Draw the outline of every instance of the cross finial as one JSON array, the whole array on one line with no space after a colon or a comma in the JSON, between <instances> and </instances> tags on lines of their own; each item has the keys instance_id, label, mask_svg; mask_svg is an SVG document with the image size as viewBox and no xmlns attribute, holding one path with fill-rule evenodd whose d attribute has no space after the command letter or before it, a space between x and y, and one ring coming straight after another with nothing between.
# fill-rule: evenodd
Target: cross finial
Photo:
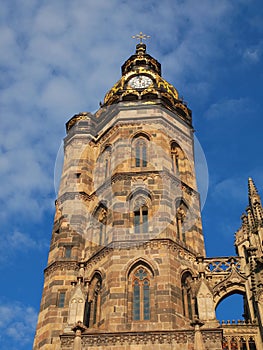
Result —
<instances>
[{"instance_id":1,"label":"cross finial","mask_svg":"<svg viewBox=\"0 0 263 350\"><path fill-rule=\"evenodd\" d=\"M144 40L145 40L149 38L150 38L150 36L142 33L141 31L140 33L132 36L133 40L134 39L140 40L140 45L143 41Z\"/></svg>"}]
</instances>

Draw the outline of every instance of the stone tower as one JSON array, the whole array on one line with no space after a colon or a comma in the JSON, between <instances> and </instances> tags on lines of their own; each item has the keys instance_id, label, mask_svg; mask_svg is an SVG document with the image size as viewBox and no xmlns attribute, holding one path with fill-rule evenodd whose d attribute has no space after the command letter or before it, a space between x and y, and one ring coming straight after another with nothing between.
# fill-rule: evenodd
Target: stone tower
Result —
<instances>
[{"instance_id":1,"label":"stone tower","mask_svg":"<svg viewBox=\"0 0 263 350\"><path fill-rule=\"evenodd\" d=\"M136 52L122 65L122 77L107 93L100 108L95 114L81 113L72 117L66 124L67 135L64 141L64 163L59 192L56 202L56 211L40 309L34 345L34 350L82 349L129 350L155 349L162 350L178 349L183 350L222 349L223 335L226 349L230 349L234 329L220 324L215 317L215 309L220 300L235 290L251 297L246 303L246 323L242 324L243 329L248 329L247 346L261 344L260 331L262 324L262 208L259 196L251 180L249 189L250 207L243 219L243 225L236 235L237 257L215 258L206 258L201 221L199 194L197 190L194 161L193 129L191 111L179 96L177 90L162 77L160 63L146 52L146 45L140 42L136 47Z\"/></svg>"}]
</instances>

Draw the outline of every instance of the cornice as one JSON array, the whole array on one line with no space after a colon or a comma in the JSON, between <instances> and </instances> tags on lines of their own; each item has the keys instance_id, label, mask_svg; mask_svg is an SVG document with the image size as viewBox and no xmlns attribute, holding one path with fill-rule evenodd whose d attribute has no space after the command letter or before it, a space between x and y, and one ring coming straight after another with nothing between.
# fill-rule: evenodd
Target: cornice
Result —
<instances>
[{"instance_id":1,"label":"cornice","mask_svg":"<svg viewBox=\"0 0 263 350\"><path fill-rule=\"evenodd\" d=\"M135 180L140 178L143 176L149 177L152 176L159 176L164 179L168 179L171 181L172 185L181 186L181 190L189 195L194 197L199 198L199 193L195 190L179 179L179 178L172 174L168 170L164 170L158 171L159 170L150 171L152 170L143 171L137 172L138 171L120 172L114 173L111 177L106 180L103 184L90 194L89 194L84 191L76 192L77 191L71 192L66 192L57 199L61 204L67 200L71 200L78 199L85 201L91 201L95 199L98 194L100 194L108 188L113 184L119 181L129 180L133 179Z\"/></svg>"},{"instance_id":2,"label":"cornice","mask_svg":"<svg viewBox=\"0 0 263 350\"><path fill-rule=\"evenodd\" d=\"M53 273L59 270L62 271L73 271L71 270L78 271L79 267L79 266L77 261L55 261L49 265L45 268L44 273L45 277L47 277Z\"/></svg>"},{"instance_id":3,"label":"cornice","mask_svg":"<svg viewBox=\"0 0 263 350\"><path fill-rule=\"evenodd\" d=\"M104 333L100 332L94 333L90 333L86 332L82 333L82 347L85 348L103 346L114 346L137 345L145 346L147 344L151 345L164 344L194 344L194 330L169 330L167 331L155 331L133 332L128 332ZM222 329L210 329L208 330L202 330L203 338L205 342L221 342L222 338ZM72 348L74 338L74 334L63 334L60 336L63 349Z\"/></svg>"},{"instance_id":4,"label":"cornice","mask_svg":"<svg viewBox=\"0 0 263 350\"><path fill-rule=\"evenodd\" d=\"M117 250L132 250L137 249L135 250L157 249L159 250L165 248L173 252L177 252L180 259L184 259L189 261L193 264L196 264L196 253L192 252L187 248L182 246L176 242L169 239L161 239L156 238L148 241L125 241L113 242L107 246L103 248L94 255L85 261L80 262L85 265L88 270L92 268L98 264L106 257L114 251Z\"/></svg>"}]
</instances>

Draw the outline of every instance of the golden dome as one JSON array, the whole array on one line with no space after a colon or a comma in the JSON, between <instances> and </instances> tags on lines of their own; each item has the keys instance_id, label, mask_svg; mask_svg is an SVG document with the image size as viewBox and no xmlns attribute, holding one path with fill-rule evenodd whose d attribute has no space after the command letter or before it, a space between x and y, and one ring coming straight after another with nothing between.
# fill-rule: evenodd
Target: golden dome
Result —
<instances>
[{"instance_id":1,"label":"golden dome","mask_svg":"<svg viewBox=\"0 0 263 350\"><path fill-rule=\"evenodd\" d=\"M174 110L185 119L189 122L191 122L191 112L179 96L178 92L175 87L162 78L161 73L161 64L153 57L146 53L146 45L140 42L136 47L136 53L129 58L122 66L122 78L109 90L105 96L103 106L109 106L124 101L139 101L142 103L152 101L152 103L159 103L165 105L166 108Z\"/></svg>"}]
</instances>

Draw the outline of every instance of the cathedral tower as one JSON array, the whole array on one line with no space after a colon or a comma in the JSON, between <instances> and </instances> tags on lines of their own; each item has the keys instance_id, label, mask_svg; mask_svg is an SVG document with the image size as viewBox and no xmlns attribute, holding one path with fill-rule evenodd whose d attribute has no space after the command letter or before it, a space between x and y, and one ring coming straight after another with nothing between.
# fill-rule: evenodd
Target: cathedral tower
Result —
<instances>
[{"instance_id":1,"label":"cathedral tower","mask_svg":"<svg viewBox=\"0 0 263 350\"><path fill-rule=\"evenodd\" d=\"M215 316L215 296L213 288L222 280L212 279L211 261L205 257L199 198L196 183L194 160L193 129L191 111L180 97L177 90L162 77L160 63L146 52L146 45L141 42L136 46L136 52L122 65L122 76L106 95L100 108L95 114L81 113L72 117L66 124L67 135L64 141L64 163L59 192L56 202L56 211L40 310L34 346L34 350L83 349L127 350L156 349L160 350L181 349L222 349L222 330Z\"/></svg>"}]
</instances>

